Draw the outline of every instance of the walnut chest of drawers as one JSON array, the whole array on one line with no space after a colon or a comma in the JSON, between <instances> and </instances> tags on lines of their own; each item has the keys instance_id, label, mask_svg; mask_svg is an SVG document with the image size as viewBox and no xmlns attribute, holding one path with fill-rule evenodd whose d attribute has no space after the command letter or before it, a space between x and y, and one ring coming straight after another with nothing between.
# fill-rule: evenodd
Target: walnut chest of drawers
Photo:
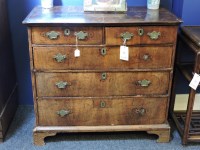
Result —
<instances>
[{"instance_id":1,"label":"walnut chest of drawers","mask_svg":"<svg viewBox=\"0 0 200 150\"><path fill-rule=\"evenodd\" d=\"M43 146L45 137L55 135L61 132L93 132L126 131L146 131L150 134L155 134L159 135L158 142L168 142L170 137L170 127L167 122L170 93L173 74L173 67L178 26L181 21L165 9L161 9L157 11L146 10L146 8L138 7L130 7L126 14L108 13L83 12L82 8L58 6L48 10L36 7L23 22L28 28L29 45L33 92L36 120L36 125L34 129L34 144ZM128 47L129 61L120 60L120 48L123 44ZM80 52L80 56L75 54L77 48Z\"/></svg>"}]
</instances>

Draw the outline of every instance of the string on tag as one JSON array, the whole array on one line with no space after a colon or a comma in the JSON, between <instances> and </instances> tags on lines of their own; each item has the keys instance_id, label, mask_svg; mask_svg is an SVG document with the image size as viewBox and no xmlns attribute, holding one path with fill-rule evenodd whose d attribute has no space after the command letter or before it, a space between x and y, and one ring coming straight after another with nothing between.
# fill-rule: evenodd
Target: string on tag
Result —
<instances>
[{"instance_id":1,"label":"string on tag","mask_svg":"<svg viewBox=\"0 0 200 150\"><path fill-rule=\"evenodd\" d=\"M127 39L125 37L123 44L123 46L126 46L126 41Z\"/></svg>"},{"instance_id":2,"label":"string on tag","mask_svg":"<svg viewBox=\"0 0 200 150\"><path fill-rule=\"evenodd\" d=\"M78 37L76 33L75 34L76 38L76 42L75 46L76 48L74 52L74 56L76 57L80 57L80 50L78 48Z\"/></svg>"},{"instance_id":3,"label":"string on tag","mask_svg":"<svg viewBox=\"0 0 200 150\"><path fill-rule=\"evenodd\" d=\"M78 38L76 34L75 33L76 37L76 46L75 44L77 50L78 48Z\"/></svg>"}]
</instances>

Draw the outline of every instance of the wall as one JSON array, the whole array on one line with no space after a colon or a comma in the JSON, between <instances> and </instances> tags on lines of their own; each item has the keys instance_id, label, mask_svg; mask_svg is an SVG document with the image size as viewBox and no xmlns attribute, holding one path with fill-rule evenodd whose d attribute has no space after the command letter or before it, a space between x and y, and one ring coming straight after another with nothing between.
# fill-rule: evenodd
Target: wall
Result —
<instances>
[{"instance_id":1,"label":"wall","mask_svg":"<svg viewBox=\"0 0 200 150\"><path fill-rule=\"evenodd\" d=\"M175 14L179 17L182 18L183 22L182 26L183 25L200 25L200 20L198 15L200 14L200 7L199 9L200 4L200 0L173 0L172 6L172 10L174 14Z\"/></svg>"},{"instance_id":2,"label":"wall","mask_svg":"<svg viewBox=\"0 0 200 150\"><path fill-rule=\"evenodd\" d=\"M33 104L32 95L31 79L30 74L29 59L28 42L26 26L22 25L22 22L24 19L32 9L34 7L38 5L40 5L40 0L7 0L9 13L9 18L11 26L10 25L11 30L13 45L13 50L15 61L16 68L17 78L19 85L19 104L30 105L28 104ZM83 0L54 0L54 4L57 5L83 5ZM146 0L127 0L128 6L146 6ZM169 9L171 8L171 0L161 0L161 4L165 7Z\"/></svg>"},{"instance_id":3,"label":"wall","mask_svg":"<svg viewBox=\"0 0 200 150\"><path fill-rule=\"evenodd\" d=\"M172 10L174 14L176 14L177 17L182 18L182 12L183 4L184 0L173 0L172 6Z\"/></svg>"},{"instance_id":4,"label":"wall","mask_svg":"<svg viewBox=\"0 0 200 150\"><path fill-rule=\"evenodd\" d=\"M38 2L35 0L7 0L8 5L9 17L12 40L13 50L14 55L16 72L18 84L19 102L19 104L32 104L31 80L30 76L29 57L27 34L26 27L22 25L22 21L33 7L34 6L38 5Z\"/></svg>"},{"instance_id":5,"label":"wall","mask_svg":"<svg viewBox=\"0 0 200 150\"><path fill-rule=\"evenodd\" d=\"M200 25L200 17L198 16L200 13L200 0L184 0L183 8L182 13L182 18L184 21L183 25Z\"/></svg>"}]
</instances>

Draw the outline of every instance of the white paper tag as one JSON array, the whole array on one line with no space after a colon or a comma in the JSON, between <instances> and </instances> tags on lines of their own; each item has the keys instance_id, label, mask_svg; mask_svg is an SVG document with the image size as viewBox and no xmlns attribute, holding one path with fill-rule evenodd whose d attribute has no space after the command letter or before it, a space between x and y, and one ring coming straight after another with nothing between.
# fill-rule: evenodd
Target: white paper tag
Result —
<instances>
[{"instance_id":1,"label":"white paper tag","mask_svg":"<svg viewBox=\"0 0 200 150\"><path fill-rule=\"evenodd\" d=\"M122 60L129 61L129 48L126 46L120 46L120 59Z\"/></svg>"},{"instance_id":2,"label":"white paper tag","mask_svg":"<svg viewBox=\"0 0 200 150\"><path fill-rule=\"evenodd\" d=\"M191 81L189 85L189 86L195 90L196 90L200 82L200 76L196 73L195 73L192 80Z\"/></svg>"},{"instance_id":3,"label":"white paper tag","mask_svg":"<svg viewBox=\"0 0 200 150\"><path fill-rule=\"evenodd\" d=\"M74 52L74 56L76 57L80 57L80 50L78 49L77 48Z\"/></svg>"}]
</instances>

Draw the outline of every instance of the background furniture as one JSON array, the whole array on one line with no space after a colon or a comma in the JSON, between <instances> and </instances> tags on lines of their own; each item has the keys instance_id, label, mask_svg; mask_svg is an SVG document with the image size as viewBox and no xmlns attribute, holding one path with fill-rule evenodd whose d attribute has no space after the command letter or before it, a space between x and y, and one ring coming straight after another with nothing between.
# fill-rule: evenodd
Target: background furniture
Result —
<instances>
[{"instance_id":1,"label":"background furniture","mask_svg":"<svg viewBox=\"0 0 200 150\"><path fill-rule=\"evenodd\" d=\"M190 82L193 76L193 73L200 73L200 26L183 26L179 35L179 43L177 48L176 69L180 71L183 76ZM183 144L187 144L187 142L196 141L200 142L200 112L196 110L193 110L196 91L190 87L188 102L187 106L187 110L185 111L180 112L174 111L175 97L175 92L176 76L175 79L172 94L172 99L170 108L170 112L175 123L182 138L182 142ZM190 57L193 59L189 59L190 55L187 56L187 60L183 61L182 54L185 51L191 51L194 55L194 57ZM182 43L186 45L183 49L183 47L179 47L181 43ZM175 76L177 72L178 71L176 71Z\"/></svg>"},{"instance_id":2,"label":"background furniture","mask_svg":"<svg viewBox=\"0 0 200 150\"><path fill-rule=\"evenodd\" d=\"M6 0L0 0L0 51L0 141L2 141L5 136L5 134L14 115L17 107L17 86L15 74L14 62L12 52L12 45L9 28L8 18L7 11Z\"/></svg>"},{"instance_id":3,"label":"background furniture","mask_svg":"<svg viewBox=\"0 0 200 150\"><path fill-rule=\"evenodd\" d=\"M159 137L158 142L168 142L170 138L170 127L167 121L168 107L171 89L171 83L173 76L173 67L176 43L177 29L181 21L165 9L161 9L157 11L150 11L143 7L130 7L126 14L104 13L85 13L80 9L83 7L61 7L57 6L49 10L45 10L37 6L23 22L28 26L30 61L32 76L33 93L36 118L36 126L34 130L34 144L43 146L45 137L55 135L60 132L98 132L121 131L146 131L151 134L157 134ZM120 60L120 45L125 45L129 47L129 61ZM74 53L76 49L80 49L80 57L75 57Z\"/></svg>"}]
</instances>

